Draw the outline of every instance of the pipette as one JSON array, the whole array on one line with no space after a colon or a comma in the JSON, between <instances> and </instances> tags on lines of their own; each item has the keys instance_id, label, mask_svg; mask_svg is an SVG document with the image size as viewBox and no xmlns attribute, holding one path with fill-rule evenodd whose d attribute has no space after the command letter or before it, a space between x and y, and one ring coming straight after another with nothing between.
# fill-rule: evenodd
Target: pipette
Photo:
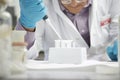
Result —
<instances>
[{"instance_id":1,"label":"pipette","mask_svg":"<svg viewBox=\"0 0 120 80\"><path fill-rule=\"evenodd\" d=\"M53 30L57 35L58 36L61 41L62 39L62 38L55 28L54 27L51 22L47 15L46 14L43 18L43 19Z\"/></svg>"}]
</instances>

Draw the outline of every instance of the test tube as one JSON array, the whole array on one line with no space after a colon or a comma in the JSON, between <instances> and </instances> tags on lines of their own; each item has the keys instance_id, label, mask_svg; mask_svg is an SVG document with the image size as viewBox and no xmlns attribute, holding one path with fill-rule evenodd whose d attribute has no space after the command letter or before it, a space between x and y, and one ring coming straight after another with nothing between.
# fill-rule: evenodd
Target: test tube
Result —
<instances>
[{"instance_id":1,"label":"test tube","mask_svg":"<svg viewBox=\"0 0 120 80\"><path fill-rule=\"evenodd\" d=\"M66 48L67 47L66 40L61 40L61 48Z\"/></svg>"},{"instance_id":2,"label":"test tube","mask_svg":"<svg viewBox=\"0 0 120 80\"><path fill-rule=\"evenodd\" d=\"M66 47L68 48L71 48L72 46L72 40L66 40L66 45L67 43Z\"/></svg>"},{"instance_id":3,"label":"test tube","mask_svg":"<svg viewBox=\"0 0 120 80\"><path fill-rule=\"evenodd\" d=\"M55 48L60 48L61 46L61 40L55 40Z\"/></svg>"}]
</instances>

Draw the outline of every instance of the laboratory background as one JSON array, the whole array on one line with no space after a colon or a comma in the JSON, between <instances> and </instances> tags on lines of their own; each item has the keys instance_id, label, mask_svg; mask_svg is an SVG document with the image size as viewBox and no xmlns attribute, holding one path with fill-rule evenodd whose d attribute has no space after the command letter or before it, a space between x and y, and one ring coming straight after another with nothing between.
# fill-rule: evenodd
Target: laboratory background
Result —
<instances>
[{"instance_id":1,"label":"laboratory background","mask_svg":"<svg viewBox=\"0 0 120 80\"><path fill-rule=\"evenodd\" d=\"M13 27L13 30L16 25L17 20L20 15L19 1L20 0L8 0L8 6L6 10L11 14L12 18L12 29Z\"/></svg>"},{"instance_id":2,"label":"laboratory background","mask_svg":"<svg viewBox=\"0 0 120 80\"><path fill-rule=\"evenodd\" d=\"M101 61L93 60L87 61L86 54L87 54L86 50L87 49L83 47L81 48L75 48L75 43L71 40L65 40L59 39L61 40L55 40L55 47L50 48L49 60L47 61L45 60L44 62L44 58L45 56L44 51L39 52L39 54L37 58L33 59L27 59L27 45L24 41L24 36L26 35L26 31L19 31L15 30L16 25L20 16L20 11L19 0L7 0L6 7L0 5L0 51L0 80L120 80L120 43L120 34L119 32L118 41L118 60L116 61L117 60L111 57L114 57L110 55L110 56L113 60L112 62L109 58L109 61ZM81 54L77 54L80 50L82 52ZM1 0L0 0L0 4L5 4L1 2L3 1ZM52 30L56 32L56 30L52 27L50 28L54 29ZM120 16L119 18L119 25L120 23ZM75 54L77 55L73 55L73 53L77 53ZM109 50L110 52L111 48L109 48ZM120 27L119 30L120 32ZM62 46L61 48L59 47ZM70 58L68 59L65 58Z\"/></svg>"}]
</instances>

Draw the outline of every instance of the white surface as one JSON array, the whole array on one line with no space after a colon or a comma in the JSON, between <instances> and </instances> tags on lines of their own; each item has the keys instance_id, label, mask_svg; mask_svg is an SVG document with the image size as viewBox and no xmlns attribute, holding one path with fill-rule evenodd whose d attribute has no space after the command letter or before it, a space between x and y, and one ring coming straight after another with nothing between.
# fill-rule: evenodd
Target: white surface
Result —
<instances>
[{"instance_id":1,"label":"white surface","mask_svg":"<svg viewBox=\"0 0 120 80\"><path fill-rule=\"evenodd\" d=\"M42 70L51 71L75 71L90 72L95 72L101 74L118 74L119 72L119 66L117 62L101 62L92 60L84 62L85 63L79 64L60 64L48 63L47 61L45 62L43 61L42 63L41 61L29 60L26 65L27 69L33 70L37 70L44 71Z\"/></svg>"},{"instance_id":2,"label":"white surface","mask_svg":"<svg viewBox=\"0 0 120 80\"><path fill-rule=\"evenodd\" d=\"M101 64L97 65L96 68L96 73L103 74L119 74L119 64L114 62L101 62Z\"/></svg>"},{"instance_id":3,"label":"white surface","mask_svg":"<svg viewBox=\"0 0 120 80\"><path fill-rule=\"evenodd\" d=\"M87 53L86 48L82 47L78 48L50 48L49 51L49 56L48 61L51 63L56 63L67 64L65 63L70 64L80 64L85 61L86 61L87 55Z\"/></svg>"},{"instance_id":4,"label":"white surface","mask_svg":"<svg viewBox=\"0 0 120 80\"><path fill-rule=\"evenodd\" d=\"M66 70L75 70L88 71L94 71L95 67L94 69L95 65L100 64L96 61L89 61L82 64L60 64L50 63L46 61L47 62L42 61L44 62L39 61L29 60L26 65L26 66L28 69L39 70L63 70L61 69Z\"/></svg>"},{"instance_id":5,"label":"white surface","mask_svg":"<svg viewBox=\"0 0 120 80\"><path fill-rule=\"evenodd\" d=\"M101 66L106 66L106 68L112 67L111 68L112 72L113 70L117 70L118 68L118 63L116 62L106 62L108 63L104 62L92 61L93 60L89 61L85 62L87 63L77 65L75 64L48 64L48 62L46 61L42 61L28 60L26 66L28 68L26 72L26 73L19 75L15 74L17 75L13 75L9 78L12 80L16 80L20 79L25 80L120 80L119 74L118 73L116 74L117 73L111 74L106 74L96 73L96 66L103 65ZM102 72L104 69L102 70L101 68ZM115 68L112 68L113 67Z\"/></svg>"}]
</instances>

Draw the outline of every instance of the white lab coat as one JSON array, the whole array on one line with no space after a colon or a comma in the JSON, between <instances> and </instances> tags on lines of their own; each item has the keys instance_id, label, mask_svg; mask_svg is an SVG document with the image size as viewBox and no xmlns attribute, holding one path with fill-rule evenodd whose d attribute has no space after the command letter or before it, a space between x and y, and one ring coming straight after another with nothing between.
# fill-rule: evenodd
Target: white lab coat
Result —
<instances>
[{"instance_id":1,"label":"white lab coat","mask_svg":"<svg viewBox=\"0 0 120 80\"><path fill-rule=\"evenodd\" d=\"M119 6L117 5L120 5L120 0L93 0L92 6L89 11L90 11L89 16L89 25L90 35L91 41L90 39L91 45L90 49L85 41L79 33L74 25L68 17L60 10L60 6L59 5L58 0L44 0L47 7L48 12L47 14L51 22L57 31L61 36L63 39L68 40L73 40L77 43L76 47L84 47L88 48L88 59L92 59L103 60L107 59L106 57L104 44L108 41L110 34L109 36L110 27L109 29L110 24L107 24L103 26L100 26L101 21L104 20L111 18L112 19L111 23L115 22L116 24L118 21L118 13L120 13ZM45 58L47 61L49 49L50 47L54 47L54 40L58 39L58 37L54 31L51 28L45 21L41 21L37 23L36 32L35 34L36 40L32 48L30 49L29 58L33 58L33 59L39 54L35 54L35 50L37 52L41 50L44 50L45 52ZM113 4L115 5L112 5Z\"/></svg>"}]
</instances>

